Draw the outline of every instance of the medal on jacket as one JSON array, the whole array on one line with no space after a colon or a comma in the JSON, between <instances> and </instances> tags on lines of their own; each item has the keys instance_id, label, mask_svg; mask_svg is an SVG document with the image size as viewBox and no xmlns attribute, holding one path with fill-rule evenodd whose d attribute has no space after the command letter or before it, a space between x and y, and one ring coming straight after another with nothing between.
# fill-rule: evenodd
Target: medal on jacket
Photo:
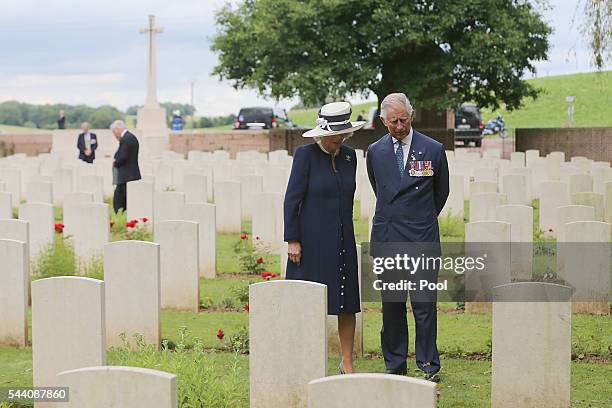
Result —
<instances>
[{"instance_id":1,"label":"medal on jacket","mask_svg":"<svg viewBox=\"0 0 612 408\"><path fill-rule=\"evenodd\" d=\"M409 175L415 177L428 177L433 176L434 172L433 171L432 161L411 161L410 166Z\"/></svg>"}]
</instances>

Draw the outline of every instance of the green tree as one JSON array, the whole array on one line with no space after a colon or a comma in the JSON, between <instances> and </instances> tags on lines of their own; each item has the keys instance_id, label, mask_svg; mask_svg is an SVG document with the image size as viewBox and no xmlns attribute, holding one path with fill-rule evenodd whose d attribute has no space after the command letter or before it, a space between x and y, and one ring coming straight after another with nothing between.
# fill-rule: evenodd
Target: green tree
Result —
<instances>
[{"instance_id":1,"label":"green tree","mask_svg":"<svg viewBox=\"0 0 612 408\"><path fill-rule=\"evenodd\" d=\"M222 79L230 80L236 88L254 88L262 95L276 98L297 96L306 104L358 94L367 95L372 90L380 100L390 92L404 91L421 107L445 108L467 100L496 109L502 103L510 110L519 107L523 98L537 96L538 90L521 79L526 71L535 72L534 61L545 59L549 48L548 37L551 30L531 3L526 0L394 0L381 1L360 0L246 0L237 6L227 5L216 14L216 21L219 31L213 40L212 50L219 54L219 63L212 72Z\"/></svg>"},{"instance_id":2,"label":"green tree","mask_svg":"<svg viewBox=\"0 0 612 408\"><path fill-rule=\"evenodd\" d=\"M103 129L108 128L113 121L119 119L123 119L124 115L119 111L115 108L111 106L103 106L95 110L90 120L89 119L91 128L96 129Z\"/></svg>"}]
</instances>

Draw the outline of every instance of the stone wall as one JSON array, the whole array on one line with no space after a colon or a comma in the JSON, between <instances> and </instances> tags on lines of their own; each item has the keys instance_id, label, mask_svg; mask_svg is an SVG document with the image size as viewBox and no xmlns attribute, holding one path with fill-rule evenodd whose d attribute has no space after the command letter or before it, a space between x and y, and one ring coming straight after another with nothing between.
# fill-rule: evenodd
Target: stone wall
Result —
<instances>
[{"instance_id":1,"label":"stone wall","mask_svg":"<svg viewBox=\"0 0 612 408\"><path fill-rule=\"evenodd\" d=\"M29 156L35 156L41 153L49 153L52 146L52 137L51 133L42 133L38 134L0 134L0 158L6 155L23 153Z\"/></svg>"},{"instance_id":2,"label":"stone wall","mask_svg":"<svg viewBox=\"0 0 612 408\"><path fill-rule=\"evenodd\" d=\"M267 131L257 130L228 130L226 131L188 131L173 133L170 134L170 149L178 153L186 154L190 150L206 151L225 150L229 152L231 158L235 158L236 152L251 150L262 152L266 152L270 151L270 143Z\"/></svg>"},{"instance_id":3,"label":"stone wall","mask_svg":"<svg viewBox=\"0 0 612 408\"><path fill-rule=\"evenodd\" d=\"M553 151L560 151L565 152L566 161L573 156L583 156L596 161L612 161L612 127L601 127L599 128L552 128L516 129L515 143L516 151L525 151L531 149L539 149L541 157Z\"/></svg>"}]
</instances>

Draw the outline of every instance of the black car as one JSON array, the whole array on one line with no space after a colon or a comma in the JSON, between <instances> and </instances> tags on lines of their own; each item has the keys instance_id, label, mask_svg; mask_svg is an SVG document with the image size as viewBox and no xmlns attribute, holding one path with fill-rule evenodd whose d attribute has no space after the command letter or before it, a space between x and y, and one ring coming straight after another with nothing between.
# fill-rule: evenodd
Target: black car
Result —
<instances>
[{"instance_id":1,"label":"black car","mask_svg":"<svg viewBox=\"0 0 612 408\"><path fill-rule=\"evenodd\" d=\"M296 126L289 120L285 110L284 109L265 107L247 107L241 109L234 123L234 129L263 129L286 128L292 128Z\"/></svg>"},{"instance_id":2,"label":"black car","mask_svg":"<svg viewBox=\"0 0 612 408\"><path fill-rule=\"evenodd\" d=\"M482 143L484 126L481 113L479 107L473 104L463 104L455 111L455 140L463 141L466 146L472 141L474 141L476 147L480 147Z\"/></svg>"}]
</instances>

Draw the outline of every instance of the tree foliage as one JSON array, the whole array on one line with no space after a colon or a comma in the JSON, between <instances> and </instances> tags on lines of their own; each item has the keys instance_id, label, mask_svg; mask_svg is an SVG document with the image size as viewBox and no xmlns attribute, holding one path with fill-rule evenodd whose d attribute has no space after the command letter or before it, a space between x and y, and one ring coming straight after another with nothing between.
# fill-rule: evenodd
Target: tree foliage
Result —
<instances>
[{"instance_id":1,"label":"tree foliage","mask_svg":"<svg viewBox=\"0 0 612 408\"><path fill-rule=\"evenodd\" d=\"M66 128L79 128L82 122L89 121L92 128L106 128L115 120L124 118L124 114L116 108L108 105L95 108L82 105L73 106L64 104L44 105L36 105L14 101L0 102L0 124L33 127L44 129L56 129L59 111L64 109L66 118Z\"/></svg>"},{"instance_id":2,"label":"tree foliage","mask_svg":"<svg viewBox=\"0 0 612 408\"><path fill-rule=\"evenodd\" d=\"M588 38L589 44L592 54L592 61L594 66L601 71L612 54L612 0L585 0L584 5L585 22L582 28Z\"/></svg>"},{"instance_id":3,"label":"tree foliage","mask_svg":"<svg viewBox=\"0 0 612 408\"><path fill-rule=\"evenodd\" d=\"M528 0L392 0L382 1L360 0L245 0L237 6L227 5L216 14L218 30L211 49L219 54L219 64L212 72L222 79L231 80L235 88L254 88L262 95L277 98L298 96L306 105L331 98L343 98L350 94L368 95L371 90L381 99L390 92L401 91L407 93L421 107L445 107L467 100L496 109L503 102L509 110L519 107L523 98L537 96L537 90L521 79L526 71L535 72L534 61L545 59L549 48L548 38L551 29Z\"/></svg>"}]
</instances>

